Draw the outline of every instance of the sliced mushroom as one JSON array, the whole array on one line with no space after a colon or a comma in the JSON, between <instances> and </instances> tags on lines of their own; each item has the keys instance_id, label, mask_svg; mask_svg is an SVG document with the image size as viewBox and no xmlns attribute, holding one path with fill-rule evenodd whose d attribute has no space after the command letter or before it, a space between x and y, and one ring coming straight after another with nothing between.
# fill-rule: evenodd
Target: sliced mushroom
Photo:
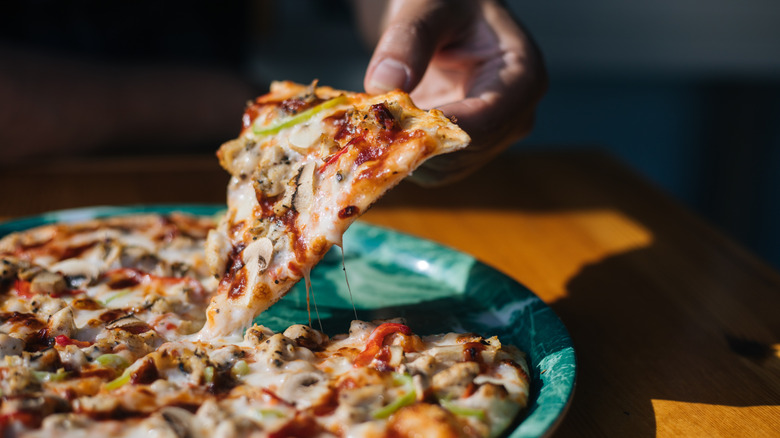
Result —
<instances>
[{"instance_id":1,"label":"sliced mushroom","mask_svg":"<svg viewBox=\"0 0 780 438\"><path fill-rule=\"evenodd\" d=\"M18 266L18 278L25 281L30 281L36 276L44 270L41 266L33 265L23 261Z\"/></svg>"},{"instance_id":2,"label":"sliced mushroom","mask_svg":"<svg viewBox=\"0 0 780 438\"><path fill-rule=\"evenodd\" d=\"M165 422L178 438L187 438L192 436L191 425L195 419L195 416L191 413L184 409L176 407L166 407L159 411L159 415L163 418Z\"/></svg>"},{"instance_id":3,"label":"sliced mushroom","mask_svg":"<svg viewBox=\"0 0 780 438\"><path fill-rule=\"evenodd\" d=\"M13 356L20 355L24 348L24 342L21 340L10 336L4 333L0 333L0 358L3 358L7 356Z\"/></svg>"},{"instance_id":4,"label":"sliced mushroom","mask_svg":"<svg viewBox=\"0 0 780 438\"><path fill-rule=\"evenodd\" d=\"M67 304L62 298L55 298L46 294L42 294L34 297L30 302L31 310L39 317L50 317L62 309L67 308Z\"/></svg>"},{"instance_id":5,"label":"sliced mushroom","mask_svg":"<svg viewBox=\"0 0 780 438\"><path fill-rule=\"evenodd\" d=\"M16 279L18 272L18 268L19 260L14 257L8 256L2 256L0 259L0 282L7 282Z\"/></svg>"},{"instance_id":6,"label":"sliced mushroom","mask_svg":"<svg viewBox=\"0 0 780 438\"><path fill-rule=\"evenodd\" d=\"M120 329L135 334L143 333L151 330L151 327L145 322L132 315L127 315L111 322L105 327L108 329Z\"/></svg>"},{"instance_id":7,"label":"sliced mushroom","mask_svg":"<svg viewBox=\"0 0 780 438\"><path fill-rule=\"evenodd\" d=\"M55 348L48 348L39 352L29 353L26 352L22 354L28 359L30 368L34 370L43 371L53 371L62 366L59 354Z\"/></svg>"},{"instance_id":8,"label":"sliced mushroom","mask_svg":"<svg viewBox=\"0 0 780 438\"><path fill-rule=\"evenodd\" d=\"M49 337L53 337L61 335L72 337L72 335L76 330L72 308L67 307L58 311L51 316L47 324Z\"/></svg>"},{"instance_id":9,"label":"sliced mushroom","mask_svg":"<svg viewBox=\"0 0 780 438\"><path fill-rule=\"evenodd\" d=\"M320 371L314 371L310 372L303 372L290 375L286 378L278 390L277 394L287 402L295 404L298 409L305 409L309 407L318 405L321 400L328 396L331 390L328 386L327 380Z\"/></svg>"},{"instance_id":10,"label":"sliced mushroom","mask_svg":"<svg viewBox=\"0 0 780 438\"><path fill-rule=\"evenodd\" d=\"M118 260L120 257L123 244L119 241L114 238L108 238L101 242L101 249L104 260L106 266L110 266L118 262Z\"/></svg>"},{"instance_id":11,"label":"sliced mushroom","mask_svg":"<svg viewBox=\"0 0 780 438\"><path fill-rule=\"evenodd\" d=\"M244 351L234 345L227 345L223 347L212 351L208 355L210 360L216 367L224 369L231 367L235 362L244 357Z\"/></svg>"},{"instance_id":12,"label":"sliced mushroom","mask_svg":"<svg viewBox=\"0 0 780 438\"><path fill-rule=\"evenodd\" d=\"M122 267L138 269L145 272L154 272L156 268L163 263L154 253L150 252L144 248L137 246L126 246L122 247L119 259Z\"/></svg>"},{"instance_id":13,"label":"sliced mushroom","mask_svg":"<svg viewBox=\"0 0 780 438\"><path fill-rule=\"evenodd\" d=\"M247 282L248 290L253 290L254 286L258 283L259 275L268 267L271 262L273 253L273 244L269 238L258 238L246 247L242 253L242 257L247 270Z\"/></svg>"},{"instance_id":14,"label":"sliced mushroom","mask_svg":"<svg viewBox=\"0 0 780 438\"><path fill-rule=\"evenodd\" d=\"M128 316L116 320L107 325L105 329L98 334L96 338L96 345L100 346L105 345L109 347L116 346L129 350L135 357L139 357L152 351L162 343L162 338L146 323L132 316Z\"/></svg>"},{"instance_id":15,"label":"sliced mushroom","mask_svg":"<svg viewBox=\"0 0 780 438\"><path fill-rule=\"evenodd\" d=\"M257 347L266 339L274 335L273 331L263 326L259 325L255 325L247 329L243 339L253 347Z\"/></svg>"},{"instance_id":16,"label":"sliced mushroom","mask_svg":"<svg viewBox=\"0 0 780 438\"><path fill-rule=\"evenodd\" d=\"M75 289L86 286L94 282L100 276L100 269L94 262L80 259L73 258L64 260L53 265L49 268L53 272L59 272L65 276L65 280L69 287Z\"/></svg>"},{"instance_id":17,"label":"sliced mushroom","mask_svg":"<svg viewBox=\"0 0 780 438\"><path fill-rule=\"evenodd\" d=\"M313 350L318 350L322 343L328 340L328 336L320 331L313 329L305 325L297 324L289 327L283 332L284 336L293 340L300 346Z\"/></svg>"},{"instance_id":18,"label":"sliced mushroom","mask_svg":"<svg viewBox=\"0 0 780 438\"><path fill-rule=\"evenodd\" d=\"M67 285L63 276L54 272L46 271L42 271L35 275L32 279L30 287L31 292L35 294L59 294L67 290Z\"/></svg>"},{"instance_id":19,"label":"sliced mushroom","mask_svg":"<svg viewBox=\"0 0 780 438\"><path fill-rule=\"evenodd\" d=\"M293 150L303 155L307 154L310 148L316 144L318 144L321 137L321 130L317 124L308 123L304 123L291 130L287 140L289 147Z\"/></svg>"},{"instance_id":20,"label":"sliced mushroom","mask_svg":"<svg viewBox=\"0 0 780 438\"><path fill-rule=\"evenodd\" d=\"M283 216L287 211L293 207L293 199L295 195L295 191L297 190L297 179L300 174L302 167L301 167L293 178L290 179L285 187L284 191L284 195L281 200L278 201L274 204L273 209L274 214L278 217Z\"/></svg>"},{"instance_id":21,"label":"sliced mushroom","mask_svg":"<svg viewBox=\"0 0 780 438\"><path fill-rule=\"evenodd\" d=\"M350 325L349 332L349 337L363 338L369 336L372 330L376 328L376 325L368 322L357 320L353 320Z\"/></svg>"},{"instance_id":22,"label":"sliced mushroom","mask_svg":"<svg viewBox=\"0 0 780 438\"><path fill-rule=\"evenodd\" d=\"M275 334L262 342L256 354L256 358L258 362L265 363L274 368L282 368L286 362L295 359L297 348L293 342L281 334Z\"/></svg>"},{"instance_id":23,"label":"sliced mushroom","mask_svg":"<svg viewBox=\"0 0 780 438\"><path fill-rule=\"evenodd\" d=\"M186 263L182 262L174 262L170 264L170 275L177 278L182 278L188 276L192 270L192 266Z\"/></svg>"},{"instance_id":24,"label":"sliced mushroom","mask_svg":"<svg viewBox=\"0 0 780 438\"><path fill-rule=\"evenodd\" d=\"M378 384L367 384L351 388L344 388L339 391L338 398L338 407L335 413L334 417L343 422L356 423L372 420L371 413L376 411L382 407L385 399L384 395L385 389L384 385Z\"/></svg>"},{"instance_id":25,"label":"sliced mushroom","mask_svg":"<svg viewBox=\"0 0 780 438\"><path fill-rule=\"evenodd\" d=\"M314 173L316 165L314 161L310 161L305 163L298 176L297 187L293 196L293 205L298 212L310 209L313 202L314 182Z\"/></svg>"},{"instance_id":26,"label":"sliced mushroom","mask_svg":"<svg viewBox=\"0 0 780 438\"><path fill-rule=\"evenodd\" d=\"M289 189L288 183L298 171L298 169L294 169L289 158L284 153L282 148L265 148L266 151L260 164L262 169L261 174L257 175L258 179L262 179L268 187L266 191L264 191L265 195L272 197L277 196Z\"/></svg>"}]
</instances>

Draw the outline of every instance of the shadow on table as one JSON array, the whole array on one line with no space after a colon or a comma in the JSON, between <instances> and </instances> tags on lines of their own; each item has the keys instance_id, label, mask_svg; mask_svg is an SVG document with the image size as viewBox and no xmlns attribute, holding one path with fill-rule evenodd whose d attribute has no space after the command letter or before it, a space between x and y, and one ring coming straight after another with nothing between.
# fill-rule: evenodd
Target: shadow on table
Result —
<instances>
[{"instance_id":1,"label":"shadow on table","mask_svg":"<svg viewBox=\"0 0 780 438\"><path fill-rule=\"evenodd\" d=\"M550 304L570 331L578 357L578 383L572 407L559 429L564 436L598 435L642 437L657 436L654 401L662 401L743 407L779 404L780 392L780 360L773 348L780 325L775 310L761 303L776 302L777 275L687 212L680 205L609 158L588 151L569 154L545 153L523 154L490 164L486 169L455 185L427 191L406 185L382 201L382 207L514 209L535 212L559 212L604 208L615 209L645 227L653 237L649 245L612 255L584 266L566 283L566 296ZM696 418L681 418L695 425ZM490 190L475 191L472 185Z\"/></svg>"},{"instance_id":2,"label":"shadow on table","mask_svg":"<svg viewBox=\"0 0 780 438\"><path fill-rule=\"evenodd\" d=\"M654 278L654 272L673 272L662 267L677 260L664 260L666 253L655 245L647 248L618 255L586 267L568 283L568 295L550 305L569 328L578 356L578 376L577 389L570 415L578 417L577 425L588 424L596 429L609 424L611 429L597 431L611 436L656 437L654 400L740 407L770 405L777 405L780 395L777 391L780 374L780 360L771 346L778 339L763 339L730 331L728 325L737 326L740 310L715 316L704 309L709 303L703 298L699 304L696 295L711 295L715 301L725 292L706 279L693 283L667 278ZM563 421L561 434L576 436L583 433L573 429L575 423ZM636 275L638 267L646 271L641 279ZM679 301L691 300L686 307L680 306ZM626 399L639 400L638 404L627 404Z\"/></svg>"}]
</instances>

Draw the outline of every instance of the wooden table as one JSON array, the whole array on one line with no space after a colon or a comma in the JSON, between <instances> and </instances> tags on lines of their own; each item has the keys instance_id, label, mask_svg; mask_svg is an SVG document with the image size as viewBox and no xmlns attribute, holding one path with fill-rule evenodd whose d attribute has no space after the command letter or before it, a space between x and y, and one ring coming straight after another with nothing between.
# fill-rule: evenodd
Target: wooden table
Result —
<instances>
[{"instance_id":1,"label":"wooden table","mask_svg":"<svg viewBox=\"0 0 780 438\"><path fill-rule=\"evenodd\" d=\"M525 284L553 308L569 329L577 350L579 370L577 388L571 408L555 435L560 437L599 436L641 437L658 436L780 436L780 275L611 158L594 152L550 152L508 155L464 181L444 188L426 189L403 183L364 216L364 220L421 236L468 252ZM111 204L224 202L227 177L212 157L157 157L153 158L105 159L6 169L0 176L0 218L32 214L54 209Z\"/></svg>"}]
</instances>

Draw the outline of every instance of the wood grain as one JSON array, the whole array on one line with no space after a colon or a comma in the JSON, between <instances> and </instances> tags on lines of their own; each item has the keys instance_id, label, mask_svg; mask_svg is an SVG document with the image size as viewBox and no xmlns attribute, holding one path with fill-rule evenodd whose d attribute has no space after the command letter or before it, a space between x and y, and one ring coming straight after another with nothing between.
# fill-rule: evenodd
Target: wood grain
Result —
<instances>
[{"instance_id":1,"label":"wood grain","mask_svg":"<svg viewBox=\"0 0 780 438\"><path fill-rule=\"evenodd\" d=\"M577 349L579 372L574 403L555 436L707 436L777 436L780 429L780 275L611 158L591 151L509 154L466 180L443 188L425 189L404 182L363 216L366 221L431 239L472 254L526 285L550 305L568 327ZM149 157L62 163L26 168L7 169L0 174L0 217L14 217L56 209L111 204L223 202L227 177L212 157Z\"/></svg>"}]
</instances>

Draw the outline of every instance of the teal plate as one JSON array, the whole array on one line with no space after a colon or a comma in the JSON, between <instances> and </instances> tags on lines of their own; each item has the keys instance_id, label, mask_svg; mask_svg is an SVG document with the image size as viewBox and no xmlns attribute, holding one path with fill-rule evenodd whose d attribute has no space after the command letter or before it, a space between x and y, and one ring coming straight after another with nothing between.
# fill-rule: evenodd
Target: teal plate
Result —
<instances>
[{"instance_id":1,"label":"teal plate","mask_svg":"<svg viewBox=\"0 0 780 438\"><path fill-rule=\"evenodd\" d=\"M468 331L487 336L498 335L502 342L516 345L527 354L532 376L532 383L529 407L508 436L512 438L549 436L563 417L573 394L576 374L575 353L567 330L552 310L524 286L470 256L438 244L386 229L356 222L344 236L344 253L334 247L311 273L314 318L318 315L325 332L331 335L347 331L356 310L359 319L367 320L403 317L417 334L432 334L450 331ZM166 213L181 211L198 215L213 215L225 207L209 205L166 205L162 206L100 207L58 211L0 224L0 235L54 222L70 222L100 217L147 212ZM290 325L308 322L305 285L301 282L282 300L259 317L257 322L278 332Z\"/></svg>"}]
</instances>

